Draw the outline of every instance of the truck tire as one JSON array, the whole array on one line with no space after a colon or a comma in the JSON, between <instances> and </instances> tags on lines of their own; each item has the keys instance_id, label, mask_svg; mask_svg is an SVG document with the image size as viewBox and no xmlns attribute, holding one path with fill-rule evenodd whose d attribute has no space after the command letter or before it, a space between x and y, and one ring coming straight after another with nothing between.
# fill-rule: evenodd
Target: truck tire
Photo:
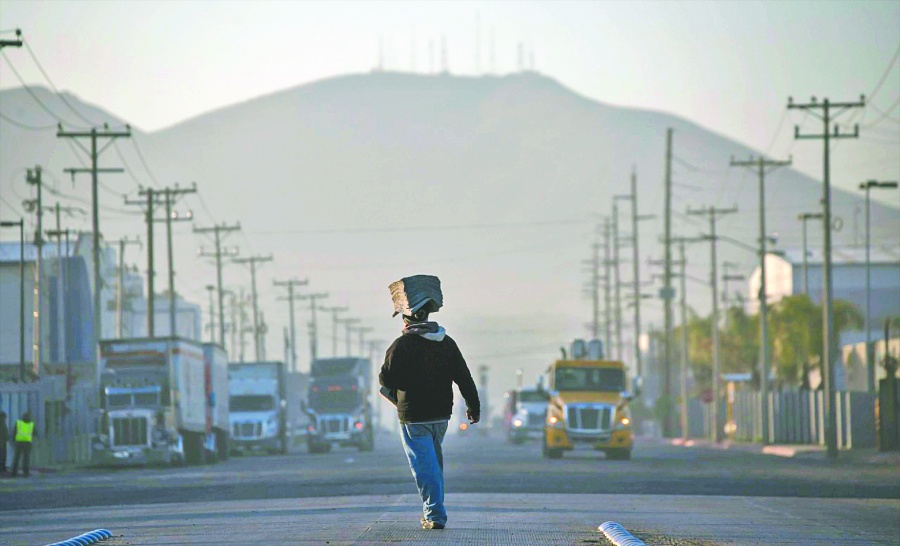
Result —
<instances>
[{"instance_id":1,"label":"truck tire","mask_svg":"<svg viewBox=\"0 0 900 546\"><path fill-rule=\"evenodd\" d=\"M218 461L224 461L228 460L230 451L229 450L228 439L229 441L229 435L225 432L220 429L215 430L216 440L216 446L218 454Z\"/></svg>"},{"instance_id":2,"label":"truck tire","mask_svg":"<svg viewBox=\"0 0 900 546\"><path fill-rule=\"evenodd\" d=\"M542 441L542 453L544 458L551 459L561 459L563 455L563 450L556 448L550 448L547 444L545 435Z\"/></svg>"},{"instance_id":3,"label":"truck tire","mask_svg":"<svg viewBox=\"0 0 900 546\"><path fill-rule=\"evenodd\" d=\"M190 465L198 465L203 463L205 459L203 435L197 433L185 431L181 433L183 442L185 460L185 464Z\"/></svg>"},{"instance_id":4,"label":"truck tire","mask_svg":"<svg viewBox=\"0 0 900 546\"><path fill-rule=\"evenodd\" d=\"M283 455L287 455L288 453L288 444L287 440L285 436L282 436L280 439L279 453Z\"/></svg>"},{"instance_id":5,"label":"truck tire","mask_svg":"<svg viewBox=\"0 0 900 546\"><path fill-rule=\"evenodd\" d=\"M329 452L331 447L330 443L320 443L309 441L308 444L308 452L314 454L320 454Z\"/></svg>"},{"instance_id":6,"label":"truck tire","mask_svg":"<svg viewBox=\"0 0 900 546\"><path fill-rule=\"evenodd\" d=\"M631 459L631 449L612 449L606 451L606 458L609 460L624 460L626 461Z\"/></svg>"}]
</instances>

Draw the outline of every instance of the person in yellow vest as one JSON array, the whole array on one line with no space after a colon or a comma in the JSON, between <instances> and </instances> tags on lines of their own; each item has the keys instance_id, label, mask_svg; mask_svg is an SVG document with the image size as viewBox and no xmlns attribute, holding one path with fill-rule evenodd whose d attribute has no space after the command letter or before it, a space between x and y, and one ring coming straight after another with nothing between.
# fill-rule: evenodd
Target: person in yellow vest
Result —
<instances>
[{"instance_id":1,"label":"person in yellow vest","mask_svg":"<svg viewBox=\"0 0 900 546\"><path fill-rule=\"evenodd\" d=\"M30 474L30 454L34 437L34 423L32 418L30 412L26 411L16 422L13 433L14 443L14 456L11 474L14 478L17 475L20 462L22 463L23 475L27 478Z\"/></svg>"}]
</instances>

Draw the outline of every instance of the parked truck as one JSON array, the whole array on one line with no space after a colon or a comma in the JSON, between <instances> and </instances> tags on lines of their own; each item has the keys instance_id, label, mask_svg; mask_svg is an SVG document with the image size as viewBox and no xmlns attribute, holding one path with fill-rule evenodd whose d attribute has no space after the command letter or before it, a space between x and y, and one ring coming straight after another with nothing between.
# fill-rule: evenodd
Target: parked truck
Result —
<instances>
[{"instance_id":1,"label":"parked truck","mask_svg":"<svg viewBox=\"0 0 900 546\"><path fill-rule=\"evenodd\" d=\"M284 363L276 361L229 363L229 393L230 445L232 452L263 451L286 454L288 447L287 420L287 383Z\"/></svg>"},{"instance_id":2,"label":"parked truck","mask_svg":"<svg viewBox=\"0 0 900 546\"><path fill-rule=\"evenodd\" d=\"M100 409L96 433L92 440L92 463L104 465L136 465L158 463L180 463L199 464L207 461L207 448L215 453L220 450L222 434L216 434L214 425L222 423L214 417L215 386L222 388L221 378L226 374L221 361L206 360L203 346L195 342L178 338L138 338L100 341L101 362Z\"/></svg>"},{"instance_id":3,"label":"parked truck","mask_svg":"<svg viewBox=\"0 0 900 546\"><path fill-rule=\"evenodd\" d=\"M208 427L212 432L212 443L207 442L207 458L213 460L226 460L229 455L230 422L229 415L229 399L228 356L226 352L220 345L212 343L204 343L205 377L209 394Z\"/></svg>"},{"instance_id":4,"label":"parked truck","mask_svg":"<svg viewBox=\"0 0 900 546\"><path fill-rule=\"evenodd\" d=\"M372 391L371 362L367 359L348 357L317 359L312 362L309 389L306 408L310 421L307 431L307 445L310 453L324 453L329 451L332 446L355 446L361 451L371 451L374 447L374 428L372 416Z\"/></svg>"}]
</instances>

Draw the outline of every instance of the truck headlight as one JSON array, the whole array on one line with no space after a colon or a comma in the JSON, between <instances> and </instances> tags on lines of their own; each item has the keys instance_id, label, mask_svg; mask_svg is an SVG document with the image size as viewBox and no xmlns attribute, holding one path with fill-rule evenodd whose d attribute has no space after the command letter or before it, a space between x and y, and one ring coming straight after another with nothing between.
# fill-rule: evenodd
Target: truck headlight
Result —
<instances>
[{"instance_id":1,"label":"truck headlight","mask_svg":"<svg viewBox=\"0 0 900 546\"><path fill-rule=\"evenodd\" d=\"M626 416L623 416L618 418L617 427L615 428L624 428L629 427L631 422L630 418Z\"/></svg>"},{"instance_id":2,"label":"truck headlight","mask_svg":"<svg viewBox=\"0 0 900 546\"><path fill-rule=\"evenodd\" d=\"M513 420L512 423L514 427L520 427L523 425L523 421L521 419L517 418Z\"/></svg>"},{"instance_id":3,"label":"truck headlight","mask_svg":"<svg viewBox=\"0 0 900 546\"><path fill-rule=\"evenodd\" d=\"M563 428L565 425L564 421L560 418L555 416L550 416L547 421L548 425L554 428Z\"/></svg>"}]
</instances>

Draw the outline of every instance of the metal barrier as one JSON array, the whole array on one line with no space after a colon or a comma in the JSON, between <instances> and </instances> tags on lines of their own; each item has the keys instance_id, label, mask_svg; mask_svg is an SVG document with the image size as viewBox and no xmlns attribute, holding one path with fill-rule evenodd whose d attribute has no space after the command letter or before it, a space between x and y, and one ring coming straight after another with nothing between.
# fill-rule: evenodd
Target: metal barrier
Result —
<instances>
[{"instance_id":1,"label":"metal barrier","mask_svg":"<svg viewBox=\"0 0 900 546\"><path fill-rule=\"evenodd\" d=\"M824 445L825 416L824 411L824 393L820 391L797 391L770 392L768 399L768 444L799 444ZM844 449L859 447L875 447L875 396L865 392L851 392L844 391L835 393L833 408L836 414L838 447ZM731 412L734 428L731 437L737 441L762 442L762 415L760 403L761 394L755 391L740 391L735 393ZM697 438L710 438L711 406L697 399L690 399L688 406L690 421L690 436ZM727 403L723 401L719 413L721 426L725 426L728 413Z\"/></svg>"}]
</instances>

